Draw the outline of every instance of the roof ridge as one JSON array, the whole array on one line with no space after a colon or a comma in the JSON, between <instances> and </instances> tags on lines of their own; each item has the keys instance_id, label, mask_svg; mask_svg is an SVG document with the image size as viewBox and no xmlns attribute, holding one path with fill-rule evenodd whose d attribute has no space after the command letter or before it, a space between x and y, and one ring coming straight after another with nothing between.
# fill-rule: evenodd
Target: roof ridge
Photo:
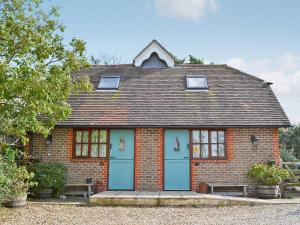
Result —
<instances>
[{"instance_id":1,"label":"roof ridge","mask_svg":"<svg viewBox=\"0 0 300 225\"><path fill-rule=\"evenodd\" d=\"M191 67L189 68L200 67L222 67L227 65L225 64L193 64L186 63L182 64L175 64L174 68L179 67L187 68Z\"/></svg>"},{"instance_id":2,"label":"roof ridge","mask_svg":"<svg viewBox=\"0 0 300 225\"><path fill-rule=\"evenodd\" d=\"M226 65L228 64L223 64L225 68L227 68L240 73L241 74L251 78L259 81L265 83L266 83L268 82L258 77L242 71L233 67Z\"/></svg>"},{"instance_id":3,"label":"roof ridge","mask_svg":"<svg viewBox=\"0 0 300 225\"><path fill-rule=\"evenodd\" d=\"M141 55L143 51L147 49L151 44L155 43L160 47L173 59L174 59L174 56L159 42L155 39L154 39L144 47L138 54L134 57L133 62L137 59L139 55Z\"/></svg>"},{"instance_id":4,"label":"roof ridge","mask_svg":"<svg viewBox=\"0 0 300 225\"><path fill-rule=\"evenodd\" d=\"M101 67L134 67L132 63L127 63L129 64L123 63L125 64L103 64L95 65L91 65L92 68Z\"/></svg>"}]
</instances>

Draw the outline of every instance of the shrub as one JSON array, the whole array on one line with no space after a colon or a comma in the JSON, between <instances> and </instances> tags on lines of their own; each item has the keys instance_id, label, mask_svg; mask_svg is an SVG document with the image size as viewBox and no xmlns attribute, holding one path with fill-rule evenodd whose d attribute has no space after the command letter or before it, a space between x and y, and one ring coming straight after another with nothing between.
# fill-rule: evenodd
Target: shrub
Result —
<instances>
[{"instance_id":1,"label":"shrub","mask_svg":"<svg viewBox=\"0 0 300 225\"><path fill-rule=\"evenodd\" d=\"M286 149L286 147L282 145L281 148L281 157L284 162L295 162L299 160L295 157L295 156L291 151Z\"/></svg>"},{"instance_id":2,"label":"shrub","mask_svg":"<svg viewBox=\"0 0 300 225\"><path fill-rule=\"evenodd\" d=\"M248 172L248 176L252 178L258 182L263 185L276 185L280 184L283 180L284 179L289 177L289 173L287 170L277 166L268 164L258 163L259 164L254 164Z\"/></svg>"},{"instance_id":3,"label":"shrub","mask_svg":"<svg viewBox=\"0 0 300 225\"><path fill-rule=\"evenodd\" d=\"M13 198L22 196L27 195L28 189L36 185L36 183L32 181L33 177L34 177L34 173L29 173L25 166L17 166L16 159L19 154L19 150L3 147L0 154L0 203L5 202Z\"/></svg>"},{"instance_id":4,"label":"shrub","mask_svg":"<svg viewBox=\"0 0 300 225\"><path fill-rule=\"evenodd\" d=\"M31 171L35 173L34 182L35 180L38 184L37 186L33 188L33 191L40 191L45 190L53 187L54 193L57 196L62 193L63 190L66 184L67 176L67 169L63 164L55 163L34 163L36 164L31 164L29 167L29 171Z\"/></svg>"}]
</instances>

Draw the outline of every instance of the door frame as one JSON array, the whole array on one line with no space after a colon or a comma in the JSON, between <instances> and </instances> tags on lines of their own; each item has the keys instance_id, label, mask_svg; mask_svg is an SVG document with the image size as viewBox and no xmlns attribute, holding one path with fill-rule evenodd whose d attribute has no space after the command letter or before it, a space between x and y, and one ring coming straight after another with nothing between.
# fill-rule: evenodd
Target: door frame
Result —
<instances>
[{"instance_id":1,"label":"door frame","mask_svg":"<svg viewBox=\"0 0 300 225\"><path fill-rule=\"evenodd\" d=\"M189 150L189 179L190 187L188 191L192 191L192 165L191 150L191 146L190 141L191 143L191 138L190 131L193 129L185 128L163 128L163 162L163 183L163 191L173 191L171 190L166 190L165 187L165 131L168 130L184 130L188 131L188 136L187 140L188 140L189 147L188 152Z\"/></svg>"},{"instance_id":2,"label":"door frame","mask_svg":"<svg viewBox=\"0 0 300 225\"><path fill-rule=\"evenodd\" d=\"M111 190L116 191L135 191L135 184L136 179L135 175L136 165L136 128L109 128L109 148L107 160L107 190L109 191ZM133 162L133 189L125 189L127 190L119 189L109 189L109 176L110 174L109 170L110 166L110 147L111 133L110 131L112 130L132 130L133 132L134 139L133 144L134 144L133 149L133 155L134 153Z\"/></svg>"}]
</instances>

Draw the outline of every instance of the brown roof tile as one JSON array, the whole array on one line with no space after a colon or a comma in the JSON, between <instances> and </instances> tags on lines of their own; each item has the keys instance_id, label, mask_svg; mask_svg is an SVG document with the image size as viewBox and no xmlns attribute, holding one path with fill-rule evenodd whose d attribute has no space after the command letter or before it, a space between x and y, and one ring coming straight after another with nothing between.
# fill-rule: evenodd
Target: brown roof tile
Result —
<instances>
[{"instance_id":1,"label":"brown roof tile","mask_svg":"<svg viewBox=\"0 0 300 225\"><path fill-rule=\"evenodd\" d=\"M67 120L60 122L58 126L113 126L118 127L153 126L176 127L227 127L231 126L248 127L262 127L266 126L279 127L290 126L290 122L269 85L261 79L225 65L219 65L177 66L173 68L163 69L151 69L137 68L130 64L110 66L95 66L79 72L73 75L88 75L96 88L102 74L109 75L117 74L121 76L119 91L96 91L92 93L79 95L70 97L69 101L72 107L72 114ZM186 90L185 77L189 74L202 74L207 76L209 91L194 91Z\"/></svg>"}]
</instances>

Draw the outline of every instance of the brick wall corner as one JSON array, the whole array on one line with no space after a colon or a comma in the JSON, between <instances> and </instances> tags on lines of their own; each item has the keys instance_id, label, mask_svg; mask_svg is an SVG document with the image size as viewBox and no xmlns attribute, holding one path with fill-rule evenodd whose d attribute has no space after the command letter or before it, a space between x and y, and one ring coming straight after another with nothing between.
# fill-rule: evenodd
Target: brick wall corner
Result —
<instances>
[{"instance_id":1,"label":"brick wall corner","mask_svg":"<svg viewBox=\"0 0 300 225\"><path fill-rule=\"evenodd\" d=\"M277 166L278 165L280 164L280 154L279 137L278 128L273 128L272 133L272 144L273 156Z\"/></svg>"}]
</instances>

